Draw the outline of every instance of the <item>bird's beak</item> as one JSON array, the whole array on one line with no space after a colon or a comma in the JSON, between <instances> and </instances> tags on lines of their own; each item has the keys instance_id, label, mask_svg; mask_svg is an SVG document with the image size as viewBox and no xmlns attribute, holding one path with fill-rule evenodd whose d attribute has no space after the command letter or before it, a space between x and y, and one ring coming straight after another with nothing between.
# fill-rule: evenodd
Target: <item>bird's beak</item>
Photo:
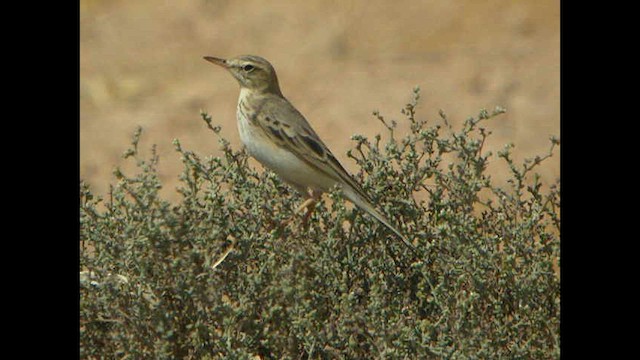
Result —
<instances>
[{"instance_id":1,"label":"bird's beak","mask_svg":"<svg viewBox=\"0 0 640 360\"><path fill-rule=\"evenodd\" d=\"M226 68L228 67L227 61L224 59L208 56L204 56L204 59L212 63L220 66Z\"/></svg>"}]
</instances>

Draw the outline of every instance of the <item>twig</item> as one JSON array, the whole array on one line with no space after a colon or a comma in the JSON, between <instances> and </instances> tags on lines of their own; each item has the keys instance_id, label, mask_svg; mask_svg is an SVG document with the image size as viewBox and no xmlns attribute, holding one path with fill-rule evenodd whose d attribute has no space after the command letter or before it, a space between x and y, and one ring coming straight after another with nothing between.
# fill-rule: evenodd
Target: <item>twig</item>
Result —
<instances>
[{"instance_id":1,"label":"twig","mask_svg":"<svg viewBox=\"0 0 640 360\"><path fill-rule=\"evenodd\" d=\"M211 269L215 269L221 262L225 260L228 255L234 248L237 243L237 239L231 235L228 236L233 239L231 244L225 251L222 255L211 267Z\"/></svg>"}]
</instances>

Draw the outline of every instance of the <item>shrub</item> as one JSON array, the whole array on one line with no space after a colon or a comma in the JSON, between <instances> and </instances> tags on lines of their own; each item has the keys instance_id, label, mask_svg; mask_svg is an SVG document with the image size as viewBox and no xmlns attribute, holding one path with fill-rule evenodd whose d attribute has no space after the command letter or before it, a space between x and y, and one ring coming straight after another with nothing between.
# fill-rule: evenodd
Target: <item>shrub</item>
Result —
<instances>
[{"instance_id":1,"label":"shrub","mask_svg":"<svg viewBox=\"0 0 640 360\"><path fill-rule=\"evenodd\" d=\"M400 139L395 123L374 112L385 128L389 138L354 136L355 146L347 155L360 166L356 176L376 203L417 247L416 256L380 223L344 202L337 189L318 205L306 227L293 212L303 199L269 171L259 172L247 165L247 153L232 149L206 112L201 115L218 138L223 156L202 158L173 141L183 163L179 203L169 203L157 194L161 186L156 170L158 157L153 148L149 159L143 159L138 150L140 128L124 158L137 162L138 173L129 176L116 169L117 182L104 200L94 195L83 181L80 186L80 269L81 273L80 346L81 358L237 359L472 358L559 358L560 283L559 278L559 181L546 189L534 169L552 153L559 140L551 138L550 153L516 164L509 145L496 155L482 149L489 132L483 125L504 110L482 111L455 130L443 112L432 122L416 118L415 109L420 94L416 87L413 99L402 111L411 131ZM489 160L503 161L511 175L504 187L497 186L486 171Z\"/></svg>"}]
</instances>

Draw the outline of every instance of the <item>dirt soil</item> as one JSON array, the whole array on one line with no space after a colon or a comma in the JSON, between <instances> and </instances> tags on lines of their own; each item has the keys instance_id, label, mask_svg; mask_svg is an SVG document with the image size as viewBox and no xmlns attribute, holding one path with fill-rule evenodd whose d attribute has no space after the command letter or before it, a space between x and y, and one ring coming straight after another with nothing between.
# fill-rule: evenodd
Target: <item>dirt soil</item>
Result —
<instances>
[{"instance_id":1,"label":"dirt soil","mask_svg":"<svg viewBox=\"0 0 640 360\"><path fill-rule=\"evenodd\" d=\"M117 166L130 173L133 166L121 158L138 124L144 128L141 150L148 156L152 144L157 144L164 198L179 200L175 190L182 167L171 141L178 138L184 148L204 156L219 154L217 139L200 118L200 109L210 112L214 123L222 126L222 135L236 147L240 146L234 118L239 86L229 74L202 59L204 55L227 57L248 53L266 57L276 68L284 95L301 111L347 169L354 172L356 164L344 155L354 142L349 139L355 133L371 136L385 130L371 114L374 109L399 122L401 132L408 127L400 112L415 86L420 86L422 95L417 117L439 122L438 111L443 108L452 123L459 126L467 117L477 115L481 108L505 107L508 112L485 125L494 133L485 147L495 153L507 143L515 144L516 160L547 152L551 135L560 136L560 38L559 1L549 0L476 0L420 1L414 0L376 1L356 0L258 1L81 0L80 25L80 97L80 175L99 194L106 194L109 183L117 183L111 172ZM559 178L559 151L538 170L547 185ZM497 181L506 177L504 165L491 174Z\"/></svg>"}]
</instances>

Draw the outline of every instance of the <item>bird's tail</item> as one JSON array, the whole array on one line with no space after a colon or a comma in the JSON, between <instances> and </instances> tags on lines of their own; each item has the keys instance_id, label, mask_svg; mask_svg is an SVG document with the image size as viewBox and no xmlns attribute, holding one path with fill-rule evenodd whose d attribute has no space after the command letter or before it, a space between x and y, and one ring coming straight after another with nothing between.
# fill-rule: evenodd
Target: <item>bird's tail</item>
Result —
<instances>
[{"instance_id":1,"label":"bird's tail","mask_svg":"<svg viewBox=\"0 0 640 360\"><path fill-rule=\"evenodd\" d=\"M372 205L370 201L360 194L356 190L349 186L343 186L342 190L344 195L352 202L357 206L368 213L396 234L411 250L415 252L415 248L407 238L401 234L399 230L390 223L382 213L381 213Z\"/></svg>"}]
</instances>

